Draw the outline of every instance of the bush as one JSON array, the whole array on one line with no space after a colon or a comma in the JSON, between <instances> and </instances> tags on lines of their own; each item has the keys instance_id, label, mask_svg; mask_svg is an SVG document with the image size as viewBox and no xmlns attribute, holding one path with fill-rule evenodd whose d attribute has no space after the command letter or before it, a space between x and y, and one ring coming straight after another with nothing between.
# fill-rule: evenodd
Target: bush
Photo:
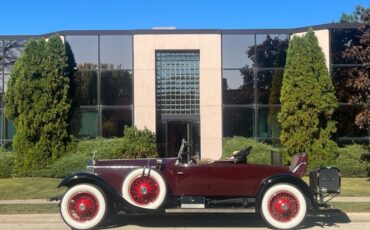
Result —
<instances>
[{"instance_id":1,"label":"bush","mask_svg":"<svg viewBox=\"0 0 370 230\"><path fill-rule=\"evenodd\" d=\"M122 142L119 147L117 154L114 156L117 158L126 159L139 158L154 157L158 157L157 147L156 142L156 137L154 133L147 129L139 130L135 126L131 127L125 126L124 132L124 136Z\"/></svg>"},{"instance_id":2,"label":"bush","mask_svg":"<svg viewBox=\"0 0 370 230\"><path fill-rule=\"evenodd\" d=\"M367 170L369 166L368 162L362 160L361 158L363 155L368 153L368 150L363 146L356 144L352 144L354 145L349 145L339 149L339 154L337 158L335 159L334 164L333 166L338 168L341 172L343 177L366 177L367 175Z\"/></svg>"},{"instance_id":3,"label":"bush","mask_svg":"<svg viewBox=\"0 0 370 230\"><path fill-rule=\"evenodd\" d=\"M76 142L72 144L69 150L65 155L55 162L44 169L35 172L32 176L61 178L71 174L72 173L78 171L82 171L86 169L87 161L93 158L93 152L96 152L96 159L113 159L116 154L117 154L119 146L122 142L122 138L106 139L98 138L94 140L87 140L81 141L77 143Z\"/></svg>"},{"instance_id":4,"label":"bush","mask_svg":"<svg viewBox=\"0 0 370 230\"><path fill-rule=\"evenodd\" d=\"M14 161L14 155L10 152L2 148L0 148L0 178L7 178L11 177L13 173Z\"/></svg>"},{"instance_id":5,"label":"bush","mask_svg":"<svg viewBox=\"0 0 370 230\"><path fill-rule=\"evenodd\" d=\"M223 139L223 151L222 158L224 159L230 156L231 156L234 151L238 151L249 146L253 147L251 152L249 156L248 157L248 162L252 163L271 164L271 153L272 151L276 152L280 152L278 148L275 148L270 145L263 143L257 141L252 139L248 139L244 137L239 136L235 136L233 137L228 137Z\"/></svg>"},{"instance_id":6,"label":"bush","mask_svg":"<svg viewBox=\"0 0 370 230\"><path fill-rule=\"evenodd\" d=\"M56 161L43 169L35 171L29 176L62 178L74 172L85 170L86 166L88 160L92 159L93 152L96 152L96 159L129 159L145 157L158 157L158 154L156 150L156 141L155 134L147 129L139 130L135 127L125 127L124 136L123 138L117 138L109 139L99 138L91 140L76 141L70 144L66 154Z\"/></svg>"}]
</instances>

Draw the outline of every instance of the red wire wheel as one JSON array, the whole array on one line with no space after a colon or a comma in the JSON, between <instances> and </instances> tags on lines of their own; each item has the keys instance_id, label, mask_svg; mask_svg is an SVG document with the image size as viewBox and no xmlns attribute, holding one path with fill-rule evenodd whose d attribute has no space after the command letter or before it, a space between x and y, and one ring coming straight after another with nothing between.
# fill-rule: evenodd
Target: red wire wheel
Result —
<instances>
[{"instance_id":1,"label":"red wire wheel","mask_svg":"<svg viewBox=\"0 0 370 230\"><path fill-rule=\"evenodd\" d=\"M125 200L129 203L135 206L146 209L156 209L160 207L163 203L165 199L166 193L166 185L162 177L156 170L147 168L141 168L132 171L127 175L123 182L122 189L122 195Z\"/></svg>"},{"instance_id":2,"label":"red wire wheel","mask_svg":"<svg viewBox=\"0 0 370 230\"><path fill-rule=\"evenodd\" d=\"M61 215L65 223L74 229L91 229L95 228L101 224L104 220L105 216L107 212L107 201L104 192L99 188L94 185L88 184L78 184L68 189L64 195L61 201L60 205L60 209Z\"/></svg>"},{"instance_id":3,"label":"red wire wheel","mask_svg":"<svg viewBox=\"0 0 370 230\"><path fill-rule=\"evenodd\" d=\"M68 206L68 211L71 217L75 220L79 222L84 222L92 219L97 215L99 208L99 203L95 195L89 192L80 192L76 194L75 194L70 198Z\"/></svg>"},{"instance_id":4,"label":"red wire wheel","mask_svg":"<svg viewBox=\"0 0 370 230\"><path fill-rule=\"evenodd\" d=\"M269 204L269 211L272 217L276 220L282 222L287 222L291 220L295 217L296 217L299 211L300 206L298 201L296 197L291 193L287 191L283 191L283 192L276 193L273 197L271 197Z\"/></svg>"},{"instance_id":5,"label":"red wire wheel","mask_svg":"<svg viewBox=\"0 0 370 230\"><path fill-rule=\"evenodd\" d=\"M305 197L299 189L293 185L285 183L276 184L267 189L263 196L260 207L260 212L261 216L265 221L269 225L274 228L281 229L291 229L296 227L301 224L305 217L307 212L307 206Z\"/></svg>"},{"instance_id":6,"label":"red wire wheel","mask_svg":"<svg viewBox=\"0 0 370 230\"><path fill-rule=\"evenodd\" d=\"M142 177L135 178L132 182L130 186L130 195L132 200L134 200L137 204L141 205L145 205L149 203L154 202L158 197L160 190L158 183L156 180L149 176L140 176Z\"/></svg>"}]
</instances>

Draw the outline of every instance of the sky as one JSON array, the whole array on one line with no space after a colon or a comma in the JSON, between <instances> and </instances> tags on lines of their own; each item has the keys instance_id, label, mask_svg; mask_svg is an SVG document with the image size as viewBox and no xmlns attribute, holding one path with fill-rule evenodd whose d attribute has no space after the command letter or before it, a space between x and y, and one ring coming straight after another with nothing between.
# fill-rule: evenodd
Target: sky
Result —
<instances>
[{"instance_id":1,"label":"sky","mask_svg":"<svg viewBox=\"0 0 370 230\"><path fill-rule=\"evenodd\" d=\"M0 25L0 35L37 35L65 30L103 30L150 29L154 27L175 27L179 29L258 29L281 28L294 28L329 23L338 21L343 12L352 13L357 5L370 6L370 0L252 0L156 0L152 1L147 0L34 0L0 0L1 17L2 21Z\"/></svg>"}]
</instances>

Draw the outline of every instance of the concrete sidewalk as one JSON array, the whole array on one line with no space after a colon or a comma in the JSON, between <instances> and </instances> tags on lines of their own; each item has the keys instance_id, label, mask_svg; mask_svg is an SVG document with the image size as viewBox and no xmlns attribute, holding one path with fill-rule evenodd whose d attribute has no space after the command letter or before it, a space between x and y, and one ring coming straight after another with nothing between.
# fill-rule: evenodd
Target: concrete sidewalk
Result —
<instances>
[{"instance_id":1,"label":"concrete sidewalk","mask_svg":"<svg viewBox=\"0 0 370 230\"><path fill-rule=\"evenodd\" d=\"M56 204L59 202L55 201L48 201L45 199L30 199L26 200L0 200L0 205L3 204L16 204L20 205L29 204ZM339 196L332 199L330 202L346 202L355 203L366 202L370 202L370 197L343 197Z\"/></svg>"}]
</instances>

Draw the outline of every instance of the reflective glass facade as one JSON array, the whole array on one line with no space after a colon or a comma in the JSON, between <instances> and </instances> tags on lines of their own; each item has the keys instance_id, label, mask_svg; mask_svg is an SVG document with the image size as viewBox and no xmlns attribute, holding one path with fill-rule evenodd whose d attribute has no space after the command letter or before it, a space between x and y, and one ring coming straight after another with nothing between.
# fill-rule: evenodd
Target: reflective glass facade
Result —
<instances>
[{"instance_id":1,"label":"reflective glass facade","mask_svg":"<svg viewBox=\"0 0 370 230\"><path fill-rule=\"evenodd\" d=\"M353 93L351 88L347 87L347 81L350 81L356 71L360 69L369 68L362 65L360 60L352 59L345 55L346 49L350 48L359 44L360 35L361 35L359 30L351 28L330 29L331 70L331 74L337 97L340 104L338 109L335 114L335 119L337 122L337 128L336 139L339 144L350 144L354 142L366 144L370 144L370 127L362 129L359 129L355 124L355 118L357 113L365 106L370 106L370 104L365 105L363 104L349 104L349 102Z\"/></svg>"},{"instance_id":2,"label":"reflective glass facade","mask_svg":"<svg viewBox=\"0 0 370 230\"><path fill-rule=\"evenodd\" d=\"M187 31L183 34L218 34L221 38L221 78L218 74L213 80L222 82L222 92L222 127L223 137L244 136L279 145L280 126L277 120L277 115L280 110L280 95L287 51L290 36L305 29L283 30L201 30ZM122 136L124 126L134 124L134 82L135 64L132 59L135 53L133 45L135 34L161 35L166 34L182 34L182 31L150 31L72 31L60 32L66 42L70 45L77 67L73 82L75 102L78 106L72 117L71 131L76 137L85 138ZM155 98L150 98L156 105L156 130L159 143L164 155L172 155L180 139L173 136L183 136L192 141L193 152L199 152L201 131L200 118L201 105L200 84L202 77L202 71L209 71L200 67L202 53L195 48L191 50L179 47L173 50L156 50L152 57L155 61L155 75L148 74L148 77L155 77ZM359 31L354 26L331 25L317 26L316 30L329 29L330 72L340 105L334 116L338 130L335 138L339 144L360 143L370 143L370 128L360 129L354 125L355 115L363 105L347 103L353 92L345 85L351 70L362 67L360 61L348 59L344 54L346 49L359 43ZM3 111L3 97L12 67L19 56L28 38L23 36L0 36L0 138L2 146L10 143L15 132L13 124L5 118ZM144 68L139 71L148 71Z\"/></svg>"},{"instance_id":3,"label":"reflective glass facade","mask_svg":"<svg viewBox=\"0 0 370 230\"><path fill-rule=\"evenodd\" d=\"M0 144L3 146L7 146L10 144L15 133L15 129L13 123L7 119L5 117L3 110L3 96L7 87L7 82L10 76L11 70L17 59L20 56L27 41L22 39L3 39L5 40L0 39Z\"/></svg>"},{"instance_id":4,"label":"reflective glass facade","mask_svg":"<svg viewBox=\"0 0 370 230\"><path fill-rule=\"evenodd\" d=\"M222 34L222 62L223 74L222 79L223 87L223 136L228 137L237 136L252 137L267 142L278 144L279 142L280 127L277 121L277 114L280 109L280 94L289 39L289 34L281 33L282 34L268 33L264 34L253 33L249 34Z\"/></svg>"},{"instance_id":5,"label":"reflective glass facade","mask_svg":"<svg viewBox=\"0 0 370 230\"><path fill-rule=\"evenodd\" d=\"M65 39L70 46L77 65L77 69L74 79L74 101L78 105L78 109L74 113L71 128L74 135L80 138L94 138L98 136L111 137L123 135L123 129L125 125L132 125L133 115L133 77L132 48L133 40L131 35L66 35Z\"/></svg>"}]
</instances>

